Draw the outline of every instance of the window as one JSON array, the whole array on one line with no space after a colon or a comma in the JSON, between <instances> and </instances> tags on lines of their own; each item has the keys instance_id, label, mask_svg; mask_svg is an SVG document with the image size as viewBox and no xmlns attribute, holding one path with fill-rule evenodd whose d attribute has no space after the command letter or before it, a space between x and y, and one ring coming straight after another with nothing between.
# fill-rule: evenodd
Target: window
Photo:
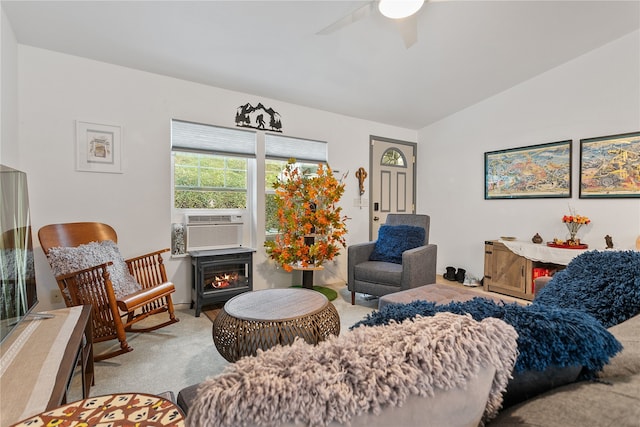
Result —
<instances>
[{"instance_id":1,"label":"window","mask_svg":"<svg viewBox=\"0 0 640 427\"><path fill-rule=\"evenodd\" d=\"M256 137L255 132L225 128L196 123L172 120L172 146L174 201L174 209L248 209L249 159L255 156Z\"/></svg>"},{"instance_id":2,"label":"window","mask_svg":"<svg viewBox=\"0 0 640 427\"><path fill-rule=\"evenodd\" d=\"M265 229L267 236L277 234L279 225L277 217L275 195L275 190L273 185L278 177L284 169L288 161L283 160L265 159L265 173L266 177L265 182ZM313 176L316 172L318 168L318 163L305 163L297 162L296 166L303 174Z\"/></svg>"},{"instance_id":3,"label":"window","mask_svg":"<svg viewBox=\"0 0 640 427\"><path fill-rule=\"evenodd\" d=\"M327 163L327 142L310 140L248 130L221 127L172 119L171 124L173 202L172 221L180 223L184 214L207 214L206 210L224 210L223 214L245 214L245 235L261 237L251 224L261 223L260 218L249 218L253 215L264 213L266 238L276 235L278 226L273 184L290 158L296 158L298 166L308 174L315 174L319 163ZM265 178L264 187L256 179L257 162L264 162ZM264 141L265 159L256 159L256 146ZM256 192L265 189L265 204L256 207L255 203L262 203Z\"/></svg>"},{"instance_id":4,"label":"window","mask_svg":"<svg viewBox=\"0 0 640 427\"><path fill-rule=\"evenodd\" d=\"M406 161L404 156L402 152L394 148L388 148L383 154L381 160L381 165L388 166L406 167Z\"/></svg>"},{"instance_id":5,"label":"window","mask_svg":"<svg viewBox=\"0 0 640 427\"><path fill-rule=\"evenodd\" d=\"M174 207L180 209L247 209L247 159L238 157L178 151L172 152L174 168Z\"/></svg>"},{"instance_id":6,"label":"window","mask_svg":"<svg viewBox=\"0 0 640 427\"><path fill-rule=\"evenodd\" d=\"M267 240L277 234L278 226L275 197L275 192L273 185L290 158L297 159L296 166L306 174L312 175L316 173L319 163L326 164L327 160L327 142L287 137L279 135L265 134L265 141L265 230Z\"/></svg>"}]
</instances>

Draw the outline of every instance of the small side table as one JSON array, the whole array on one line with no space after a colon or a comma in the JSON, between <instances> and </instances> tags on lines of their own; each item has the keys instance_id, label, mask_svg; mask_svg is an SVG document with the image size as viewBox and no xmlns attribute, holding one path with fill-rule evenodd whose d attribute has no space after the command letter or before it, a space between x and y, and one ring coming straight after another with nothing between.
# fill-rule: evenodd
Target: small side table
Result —
<instances>
[{"instance_id":1,"label":"small side table","mask_svg":"<svg viewBox=\"0 0 640 427\"><path fill-rule=\"evenodd\" d=\"M303 288L287 288L285 289L269 289L245 293L228 300L214 321L212 330L213 340L220 354L228 361L234 362L243 357L256 354L258 349L265 350L279 344L292 344L296 337L300 337L310 344L316 344L332 335L338 335L340 331L340 320L337 311L331 302L321 293Z\"/></svg>"},{"instance_id":2,"label":"small side table","mask_svg":"<svg viewBox=\"0 0 640 427\"><path fill-rule=\"evenodd\" d=\"M39 414L13 425L12 427L45 426L51 425L78 426L94 425L125 426L139 425L149 427L162 426L185 427L184 416L178 407L173 403L158 396L140 393L121 393L94 397L74 402Z\"/></svg>"}]
</instances>

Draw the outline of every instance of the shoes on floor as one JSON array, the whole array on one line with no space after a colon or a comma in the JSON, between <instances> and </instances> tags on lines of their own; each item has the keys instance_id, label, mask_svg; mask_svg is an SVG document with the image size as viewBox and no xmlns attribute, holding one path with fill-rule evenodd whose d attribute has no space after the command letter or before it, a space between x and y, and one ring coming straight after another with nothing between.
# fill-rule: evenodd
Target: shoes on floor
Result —
<instances>
[{"instance_id":1,"label":"shoes on floor","mask_svg":"<svg viewBox=\"0 0 640 427\"><path fill-rule=\"evenodd\" d=\"M456 280L456 269L453 267L446 267L447 272L442 276L447 280L454 281Z\"/></svg>"},{"instance_id":2,"label":"shoes on floor","mask_svg":"<svg viewBox=\"0 0 640 427\"><path fill-rule=\"evenodd\" d=\"M455 281L460 282L458 283L463 283L465 279L466 271L465 269L459 268L458 268L456 272L456 268L452 267L446 267L447 272L443 274L443 276L446 280Z\"/></svg>"}]
</instances>

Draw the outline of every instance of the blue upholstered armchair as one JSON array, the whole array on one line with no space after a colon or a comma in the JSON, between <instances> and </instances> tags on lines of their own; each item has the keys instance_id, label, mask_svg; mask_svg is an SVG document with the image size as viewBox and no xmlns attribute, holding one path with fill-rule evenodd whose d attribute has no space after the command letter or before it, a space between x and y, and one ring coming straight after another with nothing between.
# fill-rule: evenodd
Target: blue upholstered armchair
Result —
<instances>
[{"instance_id":1,"label":"blue upholstered armchair","mask_svg":"<svg viewBox=\"0 0 640 427\"><path fill-rule=\"evenodd\" d=\"M436 272L437 246L429 243L429 235L430 219L429 215L407 214L389 214L385 223L380 229L377 241L355 244L348 247L348 288L351 292L351 301L354 305L356 292L377 296L381 296L427 284L435 283Z\"/></svg>"}]
</instances>

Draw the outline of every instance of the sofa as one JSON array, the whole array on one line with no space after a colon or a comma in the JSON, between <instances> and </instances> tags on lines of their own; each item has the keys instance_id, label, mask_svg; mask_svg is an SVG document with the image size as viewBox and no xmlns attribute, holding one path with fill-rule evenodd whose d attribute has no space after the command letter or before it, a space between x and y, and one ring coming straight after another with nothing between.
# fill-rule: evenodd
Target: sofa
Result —
<instances>
[{"instance_id":1,"label":"sofa","mask_svg":"<svg viewBox=\"0 0 640 427\"><path fill-rule=\"evenodd\" d=\"M640 251L589 251L577 257L564 269L551 278L536 279L536 296L531 306L538 311L546 306L564 310L578 311L599 323L620 345L620 351L611 350L612 356L597 372L571 371L570 367L563 368L549 367L543 371L514 372L504 396L505 406L489 426L582 426L640 426ZM424 304L425 300L432 301L431 311L436 305L443 309L461 310L478 296L466 289L446 291L429 285L381 298L379 304L380 311L390 310L396 304L396 311L401 307ZM501 300L495 294L490 300ZM475 305L486 306L487 302Z\"/></svg>"},{"instance_id":2,"label":"sofa","mask_svg":"<svg viewBox=\"0 0 640 427\"><path fill-rule=\"evenodd\" d=\"M488 424L492 427L526 426L565 427L597 427L601 426L636 427L640 426L640 314L608 329L623 346L623 350L613 358L593 380L580 381L555 388L501 411L496 418Z\"/></svg>"},{"instance_id":3,"label":"sofa","mask_svg":"<svg viewBox=\"0 0 640 427\"><path fill-rule=\"evenodd\" d=\"M178 396L178 403L187 414L187 426L337 426L370 427L395 425L410 426L479 426L494 418L502 404L502 397L517 355L516 333L514 329L503 321L493 318L477 321L466 315L439 313L434 316L416 318L375 327L353 329L313 346L298 338L291 346L278 346L230 364L223 373L181 391Z\"/></svg>"},{"instance_id":4,"label":"sofa","mask_svg":"<svg viewBox=\"0 0 640 427\"><path fill-rule=\"evenodd\" d=\"M614 425L618 427L636 427L640 425L640 251L589 251L575 258L569 265L551 278L541 278L536 281L537 292L533 304L550 304L569 309L580 309L597 319L622 344L622 351L612 358L595 377L590 380L576 382L549 390L526 401L505 409L490 425L495 426L526 426L573 427Z\"/></svg>"}]
</instances>

